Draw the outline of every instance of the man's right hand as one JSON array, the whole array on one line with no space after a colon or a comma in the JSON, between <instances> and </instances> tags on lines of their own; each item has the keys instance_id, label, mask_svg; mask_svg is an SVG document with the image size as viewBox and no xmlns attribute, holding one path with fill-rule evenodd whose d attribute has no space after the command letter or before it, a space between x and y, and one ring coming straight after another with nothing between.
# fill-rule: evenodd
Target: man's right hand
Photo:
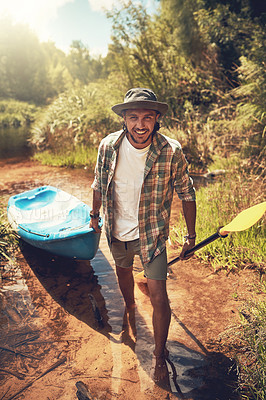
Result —
<instances>
[{"instance_id":1,"label":"man's right hand","mask_svg":"<svg viewBox=\"0 0 266 400\"><path fill-rule=\"evenodd\" d=\"M90 227L94 229L95 231L95 233L99 233L101 232L101 228L99 226L99 218L91 218L90 223Z\"/></svg>"}]
</instances>

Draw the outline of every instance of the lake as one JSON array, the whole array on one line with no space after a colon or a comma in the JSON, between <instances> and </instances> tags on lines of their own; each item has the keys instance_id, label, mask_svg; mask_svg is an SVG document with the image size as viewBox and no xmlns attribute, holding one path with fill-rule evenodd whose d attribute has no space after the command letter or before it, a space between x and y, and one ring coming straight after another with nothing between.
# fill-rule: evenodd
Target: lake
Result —
<instances>
[{"instance_id":1,"label":"lake","mask_svg":"<svg viewBox=\"0 0 266 400\"><path fill-rule=\"evenodd\" d=\"M27 157L31 154L31 150L28 145L27 141L29 137L29 127L21 127L19 128L10 127L6 128L0 128L0 159L4 159L12 157L19 157L23 156Z\"/></svg>"}]
</instances>

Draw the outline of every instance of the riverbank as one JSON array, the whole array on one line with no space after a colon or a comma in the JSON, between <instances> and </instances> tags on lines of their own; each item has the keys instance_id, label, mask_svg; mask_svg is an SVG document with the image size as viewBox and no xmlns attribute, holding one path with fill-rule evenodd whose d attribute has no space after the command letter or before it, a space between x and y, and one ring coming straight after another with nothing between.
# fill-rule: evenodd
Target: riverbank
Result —
<instances>
[{"instance_id":1,"label":"riverbank","mask_svg":"<svg viewBox=\"0 0 266 400\"><path fill-rule=\"evenodd\" d=\"M31 400L61 399L68 400L76 398L76 383L81 380L90 390L92 399L146 400L184 398L196 400L217 398L226 400L238 398L234 390L237 378L233 368L229 374L232 361L223 347L221 336L229 326L239 321L239 311L247 300L263 298L263 294L254 291L259 279L258 275L248 270L229 275L224 271L215 272L197 259L174 264L168 282L168 289L172 312L172 320L168 344L170 359L168 366L170 375L169 384L162 388L155 385L151 378L153 340L152 334L151 308L148 298L136 287L137 310L134 316L126 317L122 298L117 285L113 263L103 234L99 251L92 262L75 262L52 256L27 246L21 247L17 255L18 267L13 271L10 265L3 266L7 274L2 283L3 292L0 329L3 337L1 359L3 370L0 375L2 396L6 400L61 360L63 362L25 389L17 398ZM90 205L92 196L90 187L93 177L87 170L70 170L62 168L45 167L31 161L13 159L0 163L0 193L2 203L6 205L10 195L38 186L50 184L72 193ZM100 329L87 294L92 294L98 304L105 326ZM175 197L171 223L172 227L181 209L179 200ZM169 245L169 260L175 257L179 250ZM23 379L7 374L7 369L24 375ZM136 262L133 269L136 274L140 271L140 263ZM7 348L16 349L16 354L6 350Z\"/></svg>"}]
</instances>

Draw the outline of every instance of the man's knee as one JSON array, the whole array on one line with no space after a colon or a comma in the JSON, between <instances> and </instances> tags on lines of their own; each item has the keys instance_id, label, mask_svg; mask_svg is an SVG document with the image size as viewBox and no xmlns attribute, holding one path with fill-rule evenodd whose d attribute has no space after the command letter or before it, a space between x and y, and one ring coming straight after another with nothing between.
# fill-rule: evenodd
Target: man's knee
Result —
<instances>
[{"instance_id":1,"label":"man's knee","mask_svg":"<svg viewBox=\"0 0 266 400\"><path fill-rule=\"evenodd\" d=\"M152 304L154 308L162 308L169 307L169 302L167 293L166 288L164 282L158 283L161 281L152 281L148 282L148 286L150 294L150 299Z\"/></svg>"},{"instance_id":2,"label":"man's knee","mask_svg":"<svg viewBox=\"0 0 266 400\"><path fill-rule=\"evenodd\" d=\"M159 309L163 309L164 310L169 308L169 301L167 295L163 295L157 294L156 295L150 296L150 298L153 308Z\"/></svg>"}]
</instances>

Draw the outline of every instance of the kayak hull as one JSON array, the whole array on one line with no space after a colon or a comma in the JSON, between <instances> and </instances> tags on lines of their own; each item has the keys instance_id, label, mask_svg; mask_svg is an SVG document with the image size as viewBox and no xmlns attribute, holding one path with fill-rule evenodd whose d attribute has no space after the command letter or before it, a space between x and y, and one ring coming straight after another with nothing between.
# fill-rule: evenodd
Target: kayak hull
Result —
<instances>
[{"instance_id":1,"label":"kayak hull","mask_svg":"<svg viewBox=\"0 0 266 400\"><path fill-rule=\"evenodd\" d=\"M12 227L23 240L33 246L47 251L56 255L83 260L89 260L94 258L99 247L100 233L96 233L93 228L89 228L90 220L90 215L91 208L74 196L60 189L50 186L43 186L11 197L9 198L7 211L8 219ZM100 219L99 226L102 227L102 219Z\"/></svg>"}]
</instances>

